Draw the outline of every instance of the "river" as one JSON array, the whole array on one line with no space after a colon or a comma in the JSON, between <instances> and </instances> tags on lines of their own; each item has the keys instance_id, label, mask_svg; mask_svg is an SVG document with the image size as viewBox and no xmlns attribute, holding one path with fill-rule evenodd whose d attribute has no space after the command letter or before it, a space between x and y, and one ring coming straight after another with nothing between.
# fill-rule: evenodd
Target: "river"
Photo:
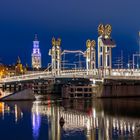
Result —
<instances>
[{"instance_id":1,"label":"river","mask_svg":"<svg viewBox=\"0 0 140 140\"><path fill-rule=\"evenodd\" d=\"M125 99L126 98L120 99L97 99L89 100L87 99L63 100L59 98L52 99L51 96L47 96L45 99L41 99L34 101L20 101L0 102L0 134L1 140L111 140L124 139L135 140L140 139L140 99L131 98ZM65 122L60 125L60 120L61 116Z\"/></svg>"}]
</instances>

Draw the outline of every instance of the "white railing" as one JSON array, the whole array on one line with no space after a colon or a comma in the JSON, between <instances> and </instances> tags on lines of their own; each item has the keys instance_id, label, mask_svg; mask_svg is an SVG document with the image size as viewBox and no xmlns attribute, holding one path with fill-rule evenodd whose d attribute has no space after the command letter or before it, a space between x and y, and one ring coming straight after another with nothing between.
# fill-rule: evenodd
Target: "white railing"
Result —
<instances>
[{"instance_id":1,"label":"white railing","mask_svg":"<svg viewBox=\"0 0 140 140\"><path fill-rule=\"evenodd\" d=\"M86 71L88 70L84 69L75 69L73 70L65 70L61 71L59 75L55 75L50 71L37 72L37 73L26 74L18 76L7 77L0 80L0 83L12 82L21 81L25 81L37 79L42 78L65 78L70 77L87 78L94 78L98 79L105 78L113 78L120 79L118 78L129 79L140 79L140 70L136 69L113 69L110 71L102 71L97 69L93 70Z\"/></svg>"}]
</instances>

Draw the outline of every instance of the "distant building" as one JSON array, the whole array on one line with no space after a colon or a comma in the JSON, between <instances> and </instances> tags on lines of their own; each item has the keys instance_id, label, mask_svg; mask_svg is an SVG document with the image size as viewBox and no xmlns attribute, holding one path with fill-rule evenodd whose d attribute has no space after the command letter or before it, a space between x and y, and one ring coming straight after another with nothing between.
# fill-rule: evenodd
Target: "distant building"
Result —
<instances>
[{"instance_id":1,"label":"distant building","mask_svg":"<svg viewBox=\"0 0 140 140\"><path fill-rule=\"evenodd\" d=\"M33 42L33 46L32 59L32 67L33 69L37 69L41 68L41 54L39 46L39 42L37 36L37 34L35 34L35 38Z\"/></svg>"}]
</instances>

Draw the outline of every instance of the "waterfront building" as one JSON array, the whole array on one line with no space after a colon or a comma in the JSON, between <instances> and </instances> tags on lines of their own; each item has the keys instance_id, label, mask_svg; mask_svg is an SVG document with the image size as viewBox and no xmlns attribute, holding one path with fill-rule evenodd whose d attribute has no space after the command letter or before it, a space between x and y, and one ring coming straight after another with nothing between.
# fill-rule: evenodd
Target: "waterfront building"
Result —
<instances>
[{"instance_id":1,"label":"waterfront building","mask_svg":"<svg viewBox=\"0 0 140 140\"><path fill-rule=\"evenodd\" d=\"M37 69L41 68L41 54L39 46L39 42L38 39L37 34L35 34L35 38L33 42L33 51L31 56L32 58L32 67L33 69Z\"/></svg>"},{"instance_id":2,"label":"waterfront building","mask_svg":"<svg viewBox=\"0 0 140 140\"><path fill-rule=\"evenodd\" d=\"M6 77L4 76L8 75L7 67L0 63L0 79Z\"/></svg>"},{"instance_id":3,"label":"waterfront building","mask_svg":"<svg viewBox=\"0 0 140 140\"><path fill-rule=\"evenodd\" d=\"M24 67L23 66L21 62L20 57L18 57L17 62L15 66L15 75L25 74L24 73L26 72L26 68Z\"/></svg>"}]
</instances>

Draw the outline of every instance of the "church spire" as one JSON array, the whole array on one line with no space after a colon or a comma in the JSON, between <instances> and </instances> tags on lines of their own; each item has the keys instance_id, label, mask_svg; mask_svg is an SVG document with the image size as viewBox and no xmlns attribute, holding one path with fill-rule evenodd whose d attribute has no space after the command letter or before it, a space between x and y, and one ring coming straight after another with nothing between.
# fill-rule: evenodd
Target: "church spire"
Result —
<instances>
[{"instance_id":1,"label":"church spire","mask_svg":"<svg viewBox=\"0 0 140 140\"><path fill-rule=\"evenodd\" d=\"M35 36L33 43L33 50L31 58L32 56L32 67L37 69L41 68L41 54L39 46L39 43L38 38L36 33Z\"/></svg>"},{"instance_id":2,"label":"church spire","mask_svg":"<svg viewBox=\"0 0 140 140\"><path fill-rule=\"evenodd\" d=\"M21 62L19 55L17 59L17 64L20 64Z\"/></svg>"},{"instance_id":3,"label":"church spire","mask_svg":"<svg viewBox=\"0 0 140 140\"><path fill-rule=\"evenodd\" d=\"M34 41L38 41L38 35L36 33L35 36Z\"/></svg>"}]
</instances>

